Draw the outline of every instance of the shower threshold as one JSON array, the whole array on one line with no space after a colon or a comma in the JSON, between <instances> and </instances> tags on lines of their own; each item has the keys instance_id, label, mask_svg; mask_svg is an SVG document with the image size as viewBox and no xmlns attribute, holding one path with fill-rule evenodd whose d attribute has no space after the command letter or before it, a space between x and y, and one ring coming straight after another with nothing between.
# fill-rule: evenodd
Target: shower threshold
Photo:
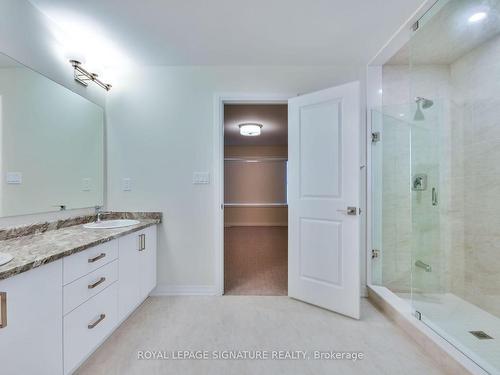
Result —
<instances>
[{"instance_id":1,"label":"shower threshold","mask_svg":"<svg viewBox=\"0 0 500 375\"><path fill-rule=\"evenodd\" d=\"M424 323L489 373L500 373L500 319L471 303L451 293L441 294L414 294L413 303L413 308L421 314L421 319ZM396 293L401 298L412 304L410 293ZM486 336L482 336L480 332L484 332Z\"/></svg>"},{"instance_id":2,"label":"shower threshold","mask_svg":"<svg viewBox=\"0 0 500 375\"><path fill-rule=\"evenodd\" d=\"M432 324L426 315L422 320L416 318L416 312L411 303L409 294L400 293L396 294L384 286L372 285L368 285L368 296L371 301L409 335L420 344L425 352L441 364L445 373L462 374L487 375L493 373L498 373L498 371L488 372L485 367L492 369L483 361L477 360L476 356L467 355L471 352L462 349L464 346L457 342L450 339L451 335L446 333L441 329L437 329L436 324ZM447 307L453 306L449 302L454 299L441 298L444 295L421 295L423 300L427 300L427 303L440 305L443 302L448 302ZM479 340L467 332L468 335L478 342L496 341L498 340Z\"/></svg>"}]
</instances>

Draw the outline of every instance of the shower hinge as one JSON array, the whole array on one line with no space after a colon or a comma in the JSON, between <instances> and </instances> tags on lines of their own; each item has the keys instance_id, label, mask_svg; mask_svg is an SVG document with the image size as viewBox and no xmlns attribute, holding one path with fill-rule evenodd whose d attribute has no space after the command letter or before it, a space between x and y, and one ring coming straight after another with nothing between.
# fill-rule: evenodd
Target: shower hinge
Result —
<instances>
[{"instance_id":1,"label":"shower hinge","mask_svg":"<svg viewBox=\"0 0 500 375\"><path fill-rule=\"evenodd\" d=\"M380 141L381 139L380 132L373 132L371 135L372 139L372 143L375 143Z\"/></svg>"},{"instance_id":2,"label":"shower hinge","mask_svg":"<svg viewBox=\"0 0 500 375\"><path fill-rule=\"evenodd\" d=\"M371 255L372 259L378 258L380 254L380 250L376 249L372 249L372 253Z\"/></svg>"},{"instance_id":3,"label":"shower hinge","mask_svg":"<svg viewBox=\"0 0 500 375\"><path fill-rule=\"evenodd\" d=\"M415 310L414 315L416 318L416 319L421 320L422 320L422 315L419 311Z\"/></svg>"},{"instance_id":4,"label":"shower hinge","mask_svg":"<svg viewBox=\"0 0 500 375\"><path fill-rule=\"evenodd\" d=\"M418 30L419 28L419 21L417 21L411 26L411 30L414 32Z\"/></svg>"}]
</instances>

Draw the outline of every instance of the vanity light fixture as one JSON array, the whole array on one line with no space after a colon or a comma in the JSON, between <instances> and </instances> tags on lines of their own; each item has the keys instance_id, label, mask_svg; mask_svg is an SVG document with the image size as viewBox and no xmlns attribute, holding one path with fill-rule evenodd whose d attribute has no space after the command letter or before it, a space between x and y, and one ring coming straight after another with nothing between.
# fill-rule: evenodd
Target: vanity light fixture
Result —
<instances>
[{"instance_id":1,"label":"vanity light fixture","mask_svg":"<svg viewBox=\"0 0 500 375\"><path fill-rule=\"evenodd\" d=\"M98 75L90 72L85 69L81 66L81 62L74 60L69 60L70 64L74 67L74 79L79 83L87 87L89 82L94 82L101 87L107 91L111 90L112 84L107 84L98 79Z\"/></svg>"},{"instance_id":2,"label":"vanity light fixture","mask_svg":"<svg viewBox=\"0 0 500 375\"><path fill-rule=\"evenodd\" d=\"M254 123L243 123L238 125L240 130L240 134L244 136L258 136L261 134L261 130L263 126L262 124Z\"/></svg>"},{"instance_id":3,"label":"vanity light fixture","mask_svg":"<svg viewBox=\"0 0 500 375\"><path fill-rule=\"evenodd\" d=\"M479 22L487 17L487 13L485 12L478 12L473 14L468 18L468 22L471 23Z\"/></svg>"}]
</instances>

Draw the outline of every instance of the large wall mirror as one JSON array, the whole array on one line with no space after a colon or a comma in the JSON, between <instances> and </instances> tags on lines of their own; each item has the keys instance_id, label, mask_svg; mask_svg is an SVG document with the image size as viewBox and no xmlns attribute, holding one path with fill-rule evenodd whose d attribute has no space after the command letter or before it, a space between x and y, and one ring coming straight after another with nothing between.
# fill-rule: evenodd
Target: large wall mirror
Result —
<instances>
[{"instance_id":1,"label":"large wall mirror","mask_svg":"<svg viewBox=\"0 0 500 375\"><path fill-rule=\"evenodd\" d=\"M103 204L103 155L104 113L102 108L77 94L0 53L0 167L2 180L0 186L0 217L12 216L89 207Z\"/></svg>"}]
</instances>

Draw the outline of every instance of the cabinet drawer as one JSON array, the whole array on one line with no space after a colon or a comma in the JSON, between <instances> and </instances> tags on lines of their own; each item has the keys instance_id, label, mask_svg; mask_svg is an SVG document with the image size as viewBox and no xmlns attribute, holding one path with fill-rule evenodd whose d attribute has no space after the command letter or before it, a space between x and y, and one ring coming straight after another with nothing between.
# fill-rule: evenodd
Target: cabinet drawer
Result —
<instances>
[{"instance_id":1,"label":"cabinet drawer","mask_svg":"<svg viewBox=\"0 0 500 375\"><path fill-rule=\"evenodd\" d=\"M96 246L76 254L63 258L63 281L64 285L68 284L77 279L118 258L118 240L114 240Z\"/></svg>"},{"instance_id":2,"label":"cabinet drawer","mask_svg":"<svg viewBox=\"0 0 500 375\"><path fill-rule=\"evenodd\" d=\"M64 298L64 314L68 313L104 289L117 280L118 276L118 260L114 260L98 269L64 286L63 292Z\"/></svg>"},{"instance_id":3,"label":"cabinet drawer","mask_svg":"<svg viewBox=\"0 0 500 375\"><path fill-rule=\"evenodd\" d=\"M107 288L84 303L64 317L64 369L65 375L69 373L82 363L113 330L117 323L117 283L115 282Z\"/></svg>"}]
</instances>

